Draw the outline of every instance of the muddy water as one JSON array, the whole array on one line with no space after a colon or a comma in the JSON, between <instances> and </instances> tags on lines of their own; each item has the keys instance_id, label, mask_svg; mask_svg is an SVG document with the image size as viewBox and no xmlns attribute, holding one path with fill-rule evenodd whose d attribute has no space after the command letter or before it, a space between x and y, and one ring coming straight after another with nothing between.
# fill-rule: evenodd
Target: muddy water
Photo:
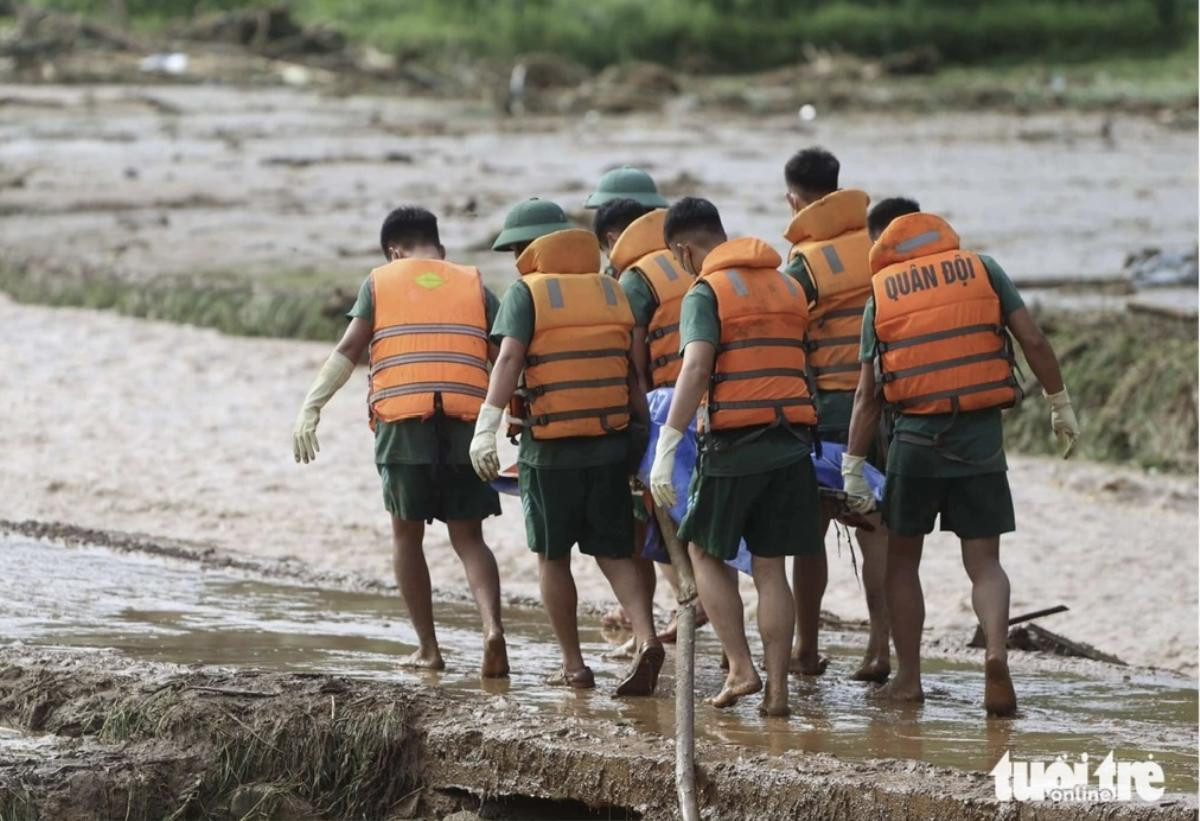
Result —
<instances>
[{"instance_id":1,"label":"muddy water","mask_svg":"<svg viewBox=\"0 0 1200 821\"><path fill-rule=\"evenodd\" d=\"M396 658L414 648L414 637L396 596L320 589L156 558L9 538L0 548L0 632L8 641L103 648L150 660L377 677L445 687L464 698L484 691L494 697L502 695L532 713L604 719L642 731L670 735L674 719L670 660L656 698L618 701L609 697L622 663L601 658L614 644L590 623L581 627L585 653L597 674L598 688L586 694L547 688L539 683L557 664L554 643L540 611L510 607L505 613L514 672L508 681L481 684L475 672L479 657L475 612L465 603L438 605L439 637L449 667L444 673L418 674L397 669ZM932 659L926 666L928 702L921 708L885 707L868 701L864 687L846 680L862 635L830 635L831 672L819 680L792 681L795 714L788 720L758 718L752 700L723 713L701 705L697 714L698 736L708 741L745 747L747 755L797 750L832 754L844 759L899 758L986 772L1007 749L1020 759L1052 758L1057 754L1102 756L1113 749L1119 757L1142 759L1150 753L1163 765L1170 793L1193 793L1197 786L1197 687L1187 679L1138 671L1096 670L1086 675L1068 665L1052 665L1018 655L1014 665L1023 714L1012 722L986 722L980 716L981 676L975 663ZM719 649L711 630L702 630L698 643L698 690L711 692L720 684ZM0 748L12 751L15 741L0 729Z\"/></svg>"}]
</instances>

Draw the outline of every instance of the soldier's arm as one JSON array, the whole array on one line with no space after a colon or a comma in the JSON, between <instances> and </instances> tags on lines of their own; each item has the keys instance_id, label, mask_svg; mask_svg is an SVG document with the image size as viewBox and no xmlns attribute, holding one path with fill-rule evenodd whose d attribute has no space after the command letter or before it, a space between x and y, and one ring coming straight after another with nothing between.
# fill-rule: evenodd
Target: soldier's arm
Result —
<instances>
[{"instance_id":1,"label":"soldier's arm","mask_svg":"<svg viewBox=\"0 0 1200 821\"><path fill-rule=\"evenodd\" d=\"M638 374L635 368L631 365L628 376L628 383L630 411L633 420L648 427L650 420L650 415L646 392L643 388Z\"/></svg>"},{"instance_id":2,"label":"soldier's arm","mask_svg":"<svg viewBox=\"0 0 1200 821\"><path fill-rule=\"evenodd\" d=\"M373 322L360 318L352 318L335 350L353 363L359 363L367 349L373 333Z\"/></svg>"},{"instance_id":3,"label":"soldier's arm","mask_svg":"<svg viewBox=\"0 0 1200 821\"><path fill-rule=\"evenodd\" d=\"M647 328L643 326L634 326L632 334L632 346L630 355L636 380L636 388L644 395L650 391L650 387L648 370L649 366L649 356L647 338Z\"/></svg>"},{"instance_id":4,"label":"soldier's arm","mask_svg":"<svg viewBox=\"0 0 1200 821\"><path fill-rule=\"evenodd\" d=\"M517 383L524 366L525 357L527 346L515 337L504 336L490 376L486 400L487 404L497 408L502 408L507 405L516 389Z\"/></svg>"},{"instance_id":5,"label":"soldier's arm","mask_svg":"<svg viewBox=\"0 0 1200 821\"><path fill-rule=\"evenodd\" d=\"M1055 394L1063 391L1064 383L1057 357L1051 345L1026 307L1020 307L1007 317L1007 324L1021 348L1032 371L1047 394Z\"/></svg>"},{"instance_id":6,"label":"soldier's arm","mask_svg":"<svg viewBox=\"0 0 1200 821\"><path fill-rule=\"evenodd\" d=\"M715 360L716 348L710 341L694 340L686 345L683 354L682 368L676 384L666 424L678 431L686 431L697 410L713 369Z\"/></svg>"},{"instance_id":7,"label":"soldier's arm","mask_svg":"<svg viewBox=\"0 0 1200 821\"><path fill-rule=\"evenodd\" d=\"M881 402L876 390L876 383L873 363L864 362L861 367L859 384L856 389L848 438L847 453L854 456L866 456L872 442L876 435L882 410Z\"/></svg>"}]
</instances>

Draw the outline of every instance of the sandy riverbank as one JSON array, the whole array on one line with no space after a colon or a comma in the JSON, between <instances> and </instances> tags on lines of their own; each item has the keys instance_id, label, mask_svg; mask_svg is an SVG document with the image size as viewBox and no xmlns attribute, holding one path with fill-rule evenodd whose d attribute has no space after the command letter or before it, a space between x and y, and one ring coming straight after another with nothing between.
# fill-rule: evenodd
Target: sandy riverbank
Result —
<instances>
[{"instance_id":1,"label":"sandy riverbank","mask_svg":"<svg viewBox=\"0 0 1200 821\"><path fill-rule=\"evenodd\" d=\"M0 446L6 468L0 472L0 518L54 520L86 526L213 542L223 548L269 557L293 556L313 566L389 576L389 523L381 502L364 408L365 378L360 371L326 410L321 429L322 453L316 465L294 465L289 445L294 410L327 349L318 344L225 337L215 332L88 311L24 306L0 298L0 358L9 365L0 376ZM1004 558L1013 583L1013 612L1061 603L1072 608L1046 626L1139 664L1196 673L1197 665L1197 496L1192 477L1152 476L1114 466L1013 457L1011 475L1020 531L1005 540ZM966 580L953 542L939 535L929 541L923 573L931 628L966 636L973 622ZM525 548L518 504L506 498L504 516L490 520L484 530L498 557L507 592L537 596L534 560ZM845 552L833 562L826 608L848 619L866 614ZM438 587L463 589L460 571L439 525L428 536L427 555ZM604 601L606 584L589 561L575 559L581 598Z\"/></svg>"}]
</instances>

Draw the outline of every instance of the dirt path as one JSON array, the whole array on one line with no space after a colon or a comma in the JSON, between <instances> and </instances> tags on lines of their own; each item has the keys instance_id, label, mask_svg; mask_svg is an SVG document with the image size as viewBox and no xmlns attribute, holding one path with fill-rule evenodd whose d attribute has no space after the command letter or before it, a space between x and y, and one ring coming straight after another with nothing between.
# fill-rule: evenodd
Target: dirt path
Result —
<instances>
[{"instance_id":1,"label":"dirt path","mask_svg":"<svg viewBox=\"0 0 1200 821\"><path fill-rule=\"evenodd\" d=\"M291 460L290 431L295 408L327 350L322 344L226 337L206 330L79 310L20 306L0 298L0 360L9 364L0 375L0 447L6 468L0 472L0 518L58 520L85 526L212 542L221 547L269 557L293 556L310 565L388 577L390 528L381 501L364 407L365 380L361 370L325 411L321 429L322 454L316 465L298 466ZM1014 612L1063 602L1073 609L1046 625L1138 664L1195 672L1197 668L1197 543L1196 484L1188 477L1154 477L1111 466L1013 457L1011 475L1020 531L1005 541L1005 562L1012 580ZM965 636L973 623L966 580L953 542L939 535L929 540L923 572L930 626L955 637ZM505 514L486 523L485 534L496 552L507 593L537 596L533 559L525 547L518 503L504 499ZM844 617L862 617L866 611L845 555L832 563L827 608ZM449 590L464 590L459 568L440 525L430 529L426 550L436 585ZM608 588L593 564L577 557L575 563L581 599L604 601ZM748 607L753 603L752 588L743 583Z\"/></svg>"}]
</instances>

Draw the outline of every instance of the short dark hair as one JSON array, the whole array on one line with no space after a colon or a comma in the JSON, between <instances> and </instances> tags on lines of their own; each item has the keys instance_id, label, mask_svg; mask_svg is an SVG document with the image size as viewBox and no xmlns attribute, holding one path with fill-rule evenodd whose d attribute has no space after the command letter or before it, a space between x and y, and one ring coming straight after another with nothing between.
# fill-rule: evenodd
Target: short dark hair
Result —
<instances>
[{"instance_id":1,"label":"short dark hair","mask_svg":"<svg viewBox=\"0 0 1200 821\"><path fill-rule=\"evenodd\" d=\"M384 256L388 255L389 246L397 246L403 248L410 248L417 245L441 245L436 216L427 209L416 206L401 206L388 214L381 228L380 241Z\"/></svg>"},{"instance_id":2,"label":"short dark hair","mask_svg":"<svg viewBox=\"0 0 1200 821\"><path fill-rule=\"evenodd\" d=\"M664 238L669 245L684 233L702 233L712 235L726 235L717 208L708 199L693 197L684 197L669 208L665 219L664 230Z\"/></svg>"},{"instance_id":3,"label":"short dark hair","mask_svg":"<svg viewBox=\"0 0 1200 821\"><path fill-rule=\"evenodd\" d=\"M919 212L921 208L915 199L902 197L894 197L884 199L877 203L870 209L867 220L868 233L872 236L877 236L883 232L893 220L902 215Z\"/></svg>"},{"instance_id":4,"label":"short dark hair","mask_svg":"<svg viewBox=\"0 0 1200 821\"><path fill-rule=\"evenodd\" d=\"M617 198L606 202L599 206L595 213L593 226L596 237L603 244L605 240L605 234L610 231L623 232L632 222L655 209L628 198Z\"/></svg>"},{"instance_id":5,"label":"short dark hair","mask_svg":"<svg viewBox=\"0 0 1200 821\"><path fill-rule=\"evenodd\" d=\"M787 162L784 169L785 179L788 185L814 194L825 195L838 189L838 177L840 169L840 163L832 153L822 147L814 146L802 150L793 155Z\"/></svg>"}]
</instances>

